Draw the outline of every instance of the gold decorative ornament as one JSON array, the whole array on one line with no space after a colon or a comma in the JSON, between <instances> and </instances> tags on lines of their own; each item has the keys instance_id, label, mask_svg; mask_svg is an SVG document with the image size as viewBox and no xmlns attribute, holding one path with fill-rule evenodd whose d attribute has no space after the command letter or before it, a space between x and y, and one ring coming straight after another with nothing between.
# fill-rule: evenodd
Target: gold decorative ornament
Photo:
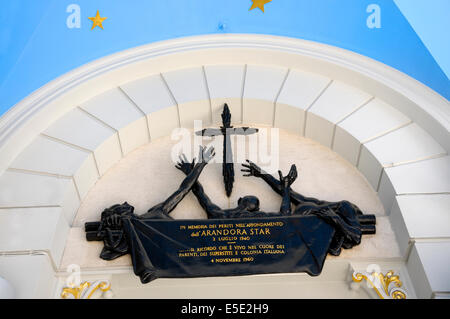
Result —
<instances>
[{"instance_id":1,"label":"gold decorative ornament","mask_svg":"<svg viewBox=\"0 0 450 319\"><path fill-rule=\"evenodd\" d=\"M406 299L407 295L405 291L401 289L402 285L398 275L394 275L394 273L392 270L384 274L377 272L373 272L369 275L368 273L358 273L354 272L352 276L353 282L361 283L365 279L381 299Z\"/></svg>"},{"instance_id":2,"label":"gold decorative ornament","mask_svg":"<svg viewBox=\"0 0 450 319\"><path fill-rule=\"evenodd\" d=\"M66 287L62 289L61 298L66 299L90 299L96 291L101 290L103 295L106 292L111 292L111 284L107 281L100 281L90 282L86 281L82 283L77 287Z\"/></svg>"},{"instance_id":3,"label":"gold decorative ornament","mask_svg":"<svg viewBox=\"0 0 450 319\"><path fill-rule=\"evenodd\" d=\"M250 11L256 8L259 8L264 14L264 5L272 1L273 0L252 0L253 2L251 8L248 10Z\"/></svg>"},{"instance_id":4,"label":"gold decorative ornament","mask_svg":"<svg viewBox=\"0 0 450 319\"><path fill-rule=\"evenodd\" d=\"M88 17L93 23L91 30L98 26L99 27L102 29L103 29L102 22L108 18L106 17L100 17L99 11L98 9L95 17Z\"/></svg>"}]
</instances>

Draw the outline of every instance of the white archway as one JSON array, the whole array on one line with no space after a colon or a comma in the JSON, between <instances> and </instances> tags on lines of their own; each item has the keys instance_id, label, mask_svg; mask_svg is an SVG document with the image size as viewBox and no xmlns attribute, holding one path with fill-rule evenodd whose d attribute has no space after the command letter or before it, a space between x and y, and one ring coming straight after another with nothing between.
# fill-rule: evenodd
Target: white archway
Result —
<instances>
[{"instance_id":1,"label":"white archway","mask_svg":"<svg viewBox=\"0 0 450 319\"><path fill-rule=\"evenodd\" d=\"M378 193L393 224L408 270L415 279L414 284L418 296L429 297L450 291L449 285L440 278L450 275L444 265L450 254L450 230L447 211L450 204L449 112L448 101L408 76L370 59L347 51L316 43L279 37L255 35L214 35L172 40L140 47L106 57L75 70L51 82L22 101L0 119L0 166L1 250L3 267L12 274L21 264L35 265L39 275L32 284L36 292L33 296L48 295L55 280L51 279L60 264L66 236L78 207L90 188L115 163L134 149L170 132L175 127L188 126L196 119L202 119L205 124L217 121L223 102L236 106L232 111L236 122L260 123L282 128L313 139L337 152L360 170ZM23 280L12 278L20 286ZM422 211L429 209L428 216L422 215Z\"/></svg>"}]
</instances>

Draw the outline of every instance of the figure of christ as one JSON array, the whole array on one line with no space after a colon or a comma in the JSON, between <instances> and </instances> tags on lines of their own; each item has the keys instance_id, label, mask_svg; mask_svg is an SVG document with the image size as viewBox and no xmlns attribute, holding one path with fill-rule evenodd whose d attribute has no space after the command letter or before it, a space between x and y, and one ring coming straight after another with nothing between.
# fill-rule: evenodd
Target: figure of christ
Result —
<instances>
[{"instance_id":1,"label":"figure of christ","mask_svg":"<svg viewBox=\"0 0 450 319\"><path fill-rule=\"evenodd\" d=\"M329 253L336 256L340 254L342 247L348 249L360 244L361 238L363 234L373 234L375 231L375 215L364 215L357 206L347 201L333 202L329 202L303 196L291 189L290 185L295 181L297 174L295 165L292 165L289 174L284 178L279 170L280 180L266 173L254 163L247 160L248 164L243 164L244 168L242 171L248 174L243 176L253 176L260 177L270 185L276 192L282 196L282 205L279 213L265 213L259 211L259 201L257 197L253 196L246 196L238 200L238 205L236 208L224 210L213 203L205 193L203 188L198 181L194 184L192 190L202 207L206 212L209 218L231 218L264 217L295 215L315 215L330 224L335 228L335 233L329 249ZM189 174L195 166L195 158L190 164L183 154L175 167L184 173ZM291 202L295 205L295 210L291 210Z\"/></svg>"},{"instance_id":2,"label":"figure of christ","mask_svg":"<svg viewBox=\"0 0 450 319\"><path fill-rule=\"evenodd\" d=\"M100 222L86 223L85 226L87 240L103 240L104 244L100 257L105 260L112 260L128 253L128 245L122 227L122 218L126 216L131 216L141 219L160 219L173 220L170 214L184 197L189 193L199 177L202 171L207 164L215 155L214 147L207 149L200 146L199 156L200 161L191 167L190 171L177 190L164 201L152 207L145 214L139 215L134 215L134 207L126 203L113 205L102 212Z\"/></svg>"}]
</instances>

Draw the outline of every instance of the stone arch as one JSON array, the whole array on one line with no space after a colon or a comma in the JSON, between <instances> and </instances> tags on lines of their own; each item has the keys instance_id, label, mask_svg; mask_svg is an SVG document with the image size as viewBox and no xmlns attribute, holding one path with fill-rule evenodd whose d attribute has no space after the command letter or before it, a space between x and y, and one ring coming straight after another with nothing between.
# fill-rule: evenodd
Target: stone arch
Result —
<instances>
[{"instance_id":1,"label":"stone arch","mask_svg":"<svg viewBox=\"0 0 450 319\"><path fill-rule=\"evenodd\" d=\"M109 168L134 149L170 132L174 127L189 127L193 120L201 119L206 125L217 121L224 101L233 106L232 113L236 122L265 124L285 129L312 139L337 152L360 170L378 193L386 211L390 215L404 259L416 278L415 287L419 296L431 296L433 292L445 291L433 270L430 252L438 248L446 259L450 255L448 216L450 197L450 145L448 101L409 77L378 62L344 50L306 41L262 35L216 35L178 39L140 47L106 57L75 70L51 82L19 103L0 120L0 189L2 241L0 251L6 255L15 255L6 262L12 264L31 253L46 257L38 262L43 277L51 277L61 261L66 236L80 203L88 191ZM48 291L49 284L37 281L40 291ZM432 208L429 216L420 215L421 211ZM18 231L10 225L18 225Z\"/></svg>"}]
</instances>

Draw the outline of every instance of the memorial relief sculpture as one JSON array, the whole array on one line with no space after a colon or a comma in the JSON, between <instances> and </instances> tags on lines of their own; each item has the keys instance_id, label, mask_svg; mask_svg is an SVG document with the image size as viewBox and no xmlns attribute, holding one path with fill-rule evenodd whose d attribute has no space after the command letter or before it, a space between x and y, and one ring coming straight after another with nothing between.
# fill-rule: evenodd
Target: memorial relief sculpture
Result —
<instances>
[{"instance_id":1,"label":"memorial relief sculpture","mask_svg":"<svg viewBox=\"0 0 450 319\"><path fill-rule=\"evenodd\" d=\"M243 172L248 173L243 176L251 176L260 177L270 185L276 192L282 196L282 204L278 213L267 213L259 211L259 199L254 196L246 196L239 199L237 208L223 210L213 203L205 193L203 188L197 180L192 190L201 205L207 213L208 218L234 218L257 217L289 216L296 215L302 216L315 215L333 225L336 231L329 249L329 253L333 255L339 255L342 247L347 249L360 244L362 234L375 234L376 215L364 215L357 206L347 201L333 202L329 202L306 197L292 190L290 186L297 179L297 170L295 165L292 165L289 174L283 178L281 170L279 173L279 180L269 174L265 173L261 168L251 161L247 160L248 164L243 164ZM195 161L189 163L184 155L182 155L176 167L186 174L190 174L195 165ZM297 206L291 211L291 203Z\"/></svg>"},{"instance_id":2,"label":"memorial relief sculpture","mask_svg":"<svg viewBox=\"0 0 450 319\"><path fill-rule=\"evenodd\" d=\"M87 241L103 241L104 247L99 258L111 260L130 253L135 274L140 277L142 283L147 283L158 278L244 275L253 274L289 272L305 272L313 276L320 275L327 254L339 255L342 248L349 249L361 243L362 234L375 234L375 215L364 215L357 206L347 201L335 202L328 202L305 197L290 188L298 177L296 165L292 165L287 176L278 170L279 179L267 174L258 166L250 161L243 165L244 176L260 177L282 196L279 212L264 212L260 210L258 197L250 195L239 198L236 208L222 209L209 198L198 179L202 171L215 155L214 148L200 147L198 160L189 161L185 155L181 155L175 167L186 175L178 190L163 202L149 209L147 213L140 215L134 214L134 207L126 203L111 206L102 212L100 222L90 222L85 224ZM205 220L174 220L169 214L191 190L209 217ZM226 105L223 116L225 127L229 127L230 114ZM224 133L225 141L229 135Z\"/></svg>"}]
</instances>

